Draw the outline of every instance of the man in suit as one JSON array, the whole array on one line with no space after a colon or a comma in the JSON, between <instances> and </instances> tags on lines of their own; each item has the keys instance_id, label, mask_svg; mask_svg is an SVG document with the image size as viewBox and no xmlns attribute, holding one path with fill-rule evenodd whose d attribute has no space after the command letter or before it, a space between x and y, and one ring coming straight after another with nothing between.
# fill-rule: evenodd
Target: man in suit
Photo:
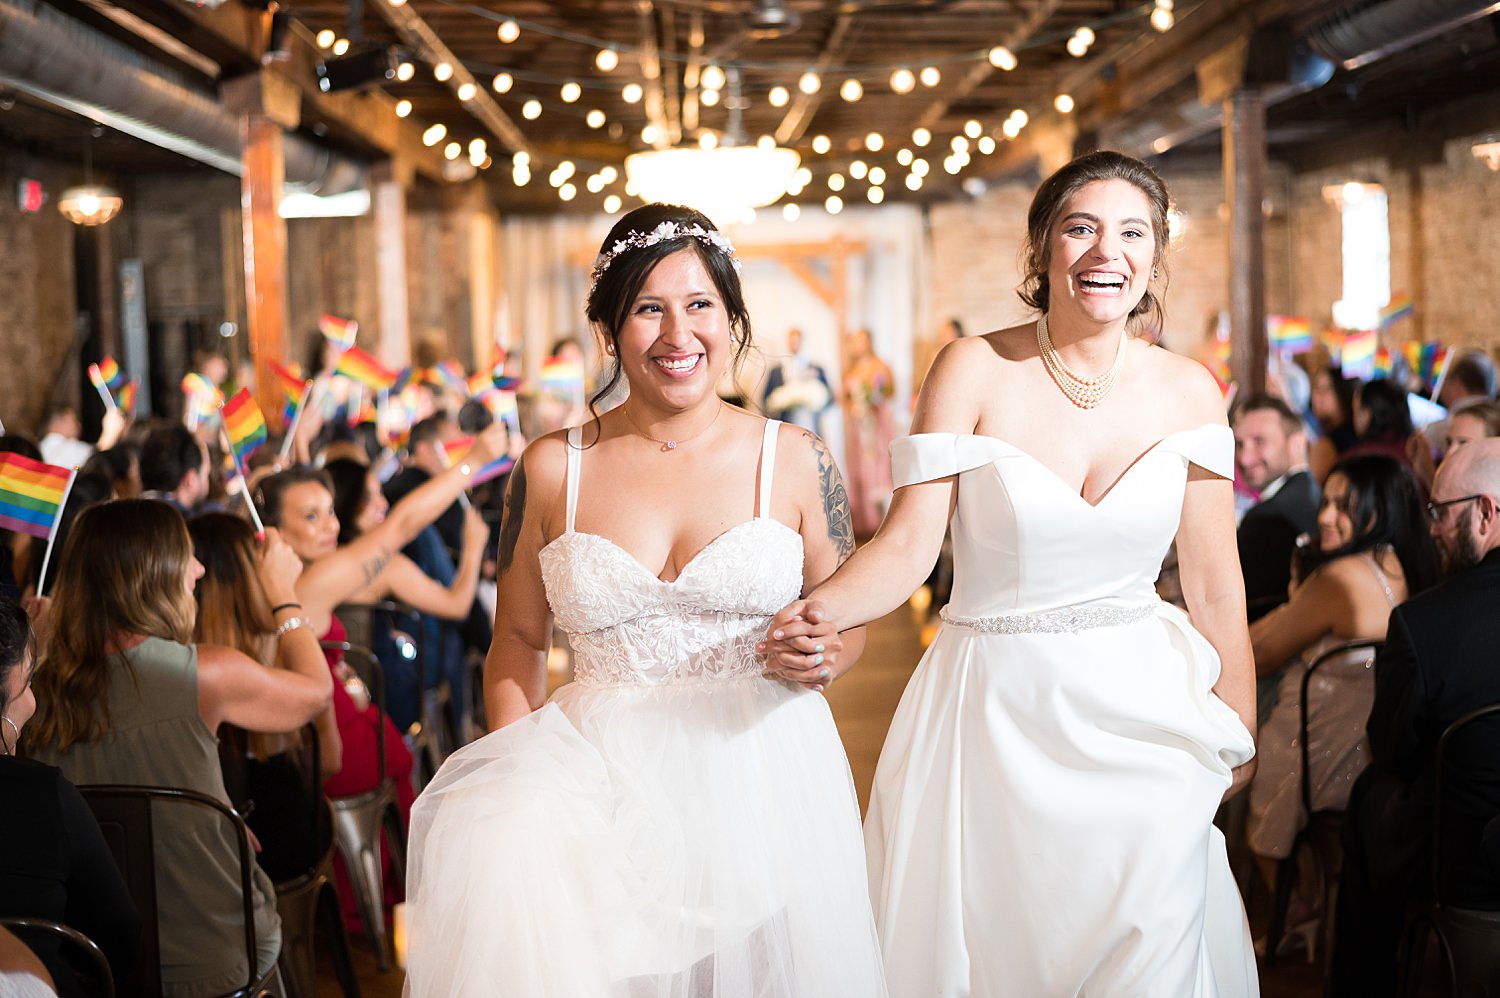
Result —
<instances>
[{"instance_id":1,"label":"man in suit","mask_svg":"<svg viewBox=\"0 0 1500 998\"><path fill-rule=\"evenodd\" d=\"M771 418L782 420L820 434L821 413L832 404L832 395L823 368L809 360L803 350L803 337L801 331L794 328L788 332L787 345L789 356L768 371L761 397L763 411Z\"/></svg>"},{"instance_id":2,"label":"man in suit","mask_svg":"<svg viewBox=\"0 0 1500 998\"><path fill-rule=\"evenodd\" d=\"M1302 421L1283 400L1262 393L1245 400L1236 410L1233 427L1237 465L1243 482L1260 495L1258 502L1246 512L1238 529L1238 550L1246 588L1247 611L1252 621L1287 600L1292 558L1299 535L1315 533L1320 495L1320 489L1307 469L1307 441Z\"/></svg>"},{"instance_id":3,"label":"man in suit","mask_svg":"<svg viewBox=\"0 0 1500 998\"><path fill-rule=\"evenodd\" d=\"M1386 643L1375 664L1375 698L1367 727L1372 762L1352 788L1344 829L1345 858L1339 889L1332 995L1369 997L1395 994L1397 947L1407 905L1431 891L1434 755L1439 738L1453 721L1476 708L1500 701L1500 531L1500 438L1466 444L1440 467L1432 489L1431 530L1443 554L1449 578L1393 610ZM1445 901L1462 907L1500 911L1500 872L1491 862L1487 840L1500 809L1500 724L1482 721L1446 752L1443 777L1443 834L1439 889Z\"/></svg>"}]
</instances>

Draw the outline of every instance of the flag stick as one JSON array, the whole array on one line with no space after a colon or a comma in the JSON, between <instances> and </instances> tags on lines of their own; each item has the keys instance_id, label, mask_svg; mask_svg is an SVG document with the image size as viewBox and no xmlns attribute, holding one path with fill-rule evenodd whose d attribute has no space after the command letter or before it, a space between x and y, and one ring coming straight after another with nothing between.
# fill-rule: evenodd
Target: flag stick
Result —
<instances>
[{"instance_id":1,"label":"flag stick","mask_svg":"<svg viewBox=\"0 0 1500 998\"><path fill-rule=\"evenodd\" d=\"M71 471L58 506L58 510L49 531L38 583L38 597L44 596L48 566L53 549L59 524L65 510L67 501L79 470L78 466L74 466Z\"/></svg>"},{"instance_id":2,"label":"flag stick","mask_svg":"<svg viewBox=\"0 0 1500 998\"><path fill-rule=\"evenodd\" d=\"M220 433L221 439L228 448L237 474L241 482L241 491L249 517L255 529L257 539L263 541L265 537L265 529L251 496L248 480L227 429L222 418L222 406L221 404Z\"/></svg>"},{"instance_id":3,"label":"flag stick","mask_svg":"<svg viewBox=\"0 0 1500 998\"><path fill-rule=\"evenodd\" d=\"M309 380L305 382L303 393L296 409L290 426L282 442L279 453L281 458L285 458L290 454L301 419L305 409L309 406L315 385L314 380Z\"/></svg>"},{"instance_id":4,"label":"flag stick","mask_svg":"<svg viewBox=\"0 0 1500 998\"><path fill-rule=\"evenodd\" d=\"M91 382L100 396L107 409L112 412L118 410L114 399L105 382L97 363L90 363L88 367L88 375Z\"/></svg>"},{"instance_id":5,"label":"flag stick","mask_svg":"<svg viewBox=\"0 0 1500 998\"><path fill-rule=\"evenodd\" d=\"M448 455L441 442L434 442L445 468L451 469L452 463ZM466 492L462 491L458 494L457 501L466 512L472 509L472 504Z\"/></svg>"}]
</instances>

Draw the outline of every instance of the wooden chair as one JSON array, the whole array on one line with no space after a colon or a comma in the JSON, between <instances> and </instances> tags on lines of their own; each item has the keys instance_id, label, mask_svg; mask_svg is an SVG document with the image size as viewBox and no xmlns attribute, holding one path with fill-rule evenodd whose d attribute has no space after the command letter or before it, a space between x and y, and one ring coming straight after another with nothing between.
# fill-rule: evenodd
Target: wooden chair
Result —
<instances>
[{"instance_id":1,"label":"wooden chair","mask_svg":"<svg viewBox=\"0 0 1500 998\"><path fill-rule=\"evenodd\" d=\"M229 806L205 794L185 789L122 785L84 785L77 788L94 813L142 919L141 948L130 979L119 982L120 991L135 998L159 998L162 992L153 808L158 807L195 808L212 813L231 826L236 841L247 976L245 984L217 998L279 998L277 968L258 975L253 884L254 859L248 831L241 817Z\"/></svg>"},{"instance_id":2,"label":"wooden chair","mask_svg":"<svg viewBox=\"0 0 1500 998\"><path fill-rule=\"evenodd\" d=\"M9 930L36 952L39 946L46 949L58 949L62 962L76 975L73 982L56 981L59 993L79 992L100 998L114 998L115 988L110 966L101 949L84 934L64 924L37 918L14 916L0 917L0 925Z\"/></svg>"},{"instance_id":3,"label":"wooden chair","mask_svg":"<svg viewBox=\"0 0 1500 998\"><path fill-rule=\"evenodd\" d=\"M1430 935L1435 938L1446 968L1453 998L1500 998L1500 912L1459 907L1447 901L1443 873L1444 796L1443 773L1457 742L1486 718L1500 718L1500 702L1472 710L1449 725L1439 739L1434 758L1434 801L1431 879L1432 899L1408 921L1400 950L1400 996L1414 998L1423 993L1423 978ZM1491 765L1489 777L1500 784L1500 770Z\"/></svg>"},{"instance_id":4,"label":"wooden chair","mask_svg":"<svg viewBox=\"0 0 1500 998\"><path fill-rule=\"evenodd\" d=\"M1309 664L1301 678L1299 700L1300 793L1306 823L1296 836L1289 856L1278 864L1273 907L1266 941L1266 960L1271 966L1276 963L1278 949L1286 929L1286 918L1298 872L1299 855L1306 848L1315 857L1322 879L1322 915L1313 949L1323 954L1325 972L1332 943L1337 887L1343 856L1341 841L1344 814L1342 810L1325 809L1315 812L1312 801L1312 764L1309 747L1309 696L1313 675L1329 663L1345 659L1362 650L1376 655L1385 643L1377 640L1357 640L1342 643L1327 650Z\"/></svg>"}]
</instances>

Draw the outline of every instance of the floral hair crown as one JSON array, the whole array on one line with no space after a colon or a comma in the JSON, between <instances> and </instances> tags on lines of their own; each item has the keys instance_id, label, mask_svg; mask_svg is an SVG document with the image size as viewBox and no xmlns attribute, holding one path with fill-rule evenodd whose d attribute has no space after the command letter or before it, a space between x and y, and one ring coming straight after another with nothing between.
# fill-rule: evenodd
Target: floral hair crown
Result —
<instances>
[{"instance_id":1,"label":"floral hair crown","mask_svg":"<svg viewBox=\"0 0 1500 998\"><path fill-rule=\"evenodd\" d=\"M662 242L683 237L695 238L724 254L729 259L737 274L741 269L741 264L729 239L721 232L705 228L697 222L687 225L668 220L648 232L634 231L614 243L596 257L591 274L591 291L617 257L632 250L646 248Z\"/></svg>"}]
</instances>

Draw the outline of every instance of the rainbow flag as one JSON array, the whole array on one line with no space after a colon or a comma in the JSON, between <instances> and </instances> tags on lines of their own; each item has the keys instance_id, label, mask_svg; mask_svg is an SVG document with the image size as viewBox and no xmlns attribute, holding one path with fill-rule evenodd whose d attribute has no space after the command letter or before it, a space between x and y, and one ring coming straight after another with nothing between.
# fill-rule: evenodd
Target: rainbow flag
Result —
<instances>
[{"instance_id":1,"label":"rainbow flag","mask_svg":"<svg viewBox=\"0 0 1500 998\"><path fill-rule=\"evenodd\" d=\"M301 376L300 365L294 364L285 366L273 360L269 364L275 383L286 399L283 410L283 422L288 423L294 419L307 391L307 383Z\"/></svg>"},{"instance_id":2,"label":"rainbow flag","mask_svg":"<svg viewBox=\"0 0 1500 998\"><path fill-rule=\"evenodd\" d=\"M397 373L393 382L389 388L389 395L393 398L400 395L410 385L414 383L414 369L410 366L405 366Z\"/></svg>"},{"instance_id":3,"label":"rainbow flag","mask_svg":"<svg viewBox=\"0 0 1500 998\"><path fill-rule=\"evenodd\" d=\"M468 397L468 384L467 379L462 369L455 361L444 361L427 369L425 380L431 384L444 386L457 394Z\"/></svg>"},{"instance_id":4,"label":"rainbow flag","mask_svg":"<svg viewBox=\"0 0 1500 998\"><path fill-rule=\"evenodd\" d=\"M1308 318L1301 316L1285 316L1275 315L1267 317L1270 347L1291 354L1305 353L1313 349L1314 344L1311 323Z\"/></svg>"},{"instance_id":5,"label":"rainbow flag","mask_svg":"<svg viewBox=\"0 0 1500 998\"><path fill-rule=\"evenodd\" d=\"M582 388L584 377L582 365L577 362L552 356L543 362L540 379L543 387L558 390L578 391Z\"/></svg>"},{"instance_id":6,"label":"rainbow flag","mask_svg":"<svg viewBox=\"0 0 1500 998\"><path fill-rule=\"evenodd\" d=\"M327 340L337 346L342 350L346 350L352 347L358 330L358 323L352 319L346 319L330 314L324 314L319 320L319 329Z\"/></svg>"},{"instance_id":7,"label":"rainbow flag","mask_svg":"<svg viewBox=\"0 0 1500 998\"><path fill-rule=\"evenodd\" d=\"M1423 363L1426 372L1424 376L1425 383L1434 389L1439 385L1445 374L1447 364L1453 354L1453 350L1434 344L1424 344ZM1434 349L1428 351L1428 346Z\"/></svg>"},{"instance_id":8,"label":"rainbow flag","mask_svg":"<svg viewBox=\"0 0 1500 998\"><path fill-rule=\"evenodd\" d=\"M1383 329L1400 320L1414 315L1414 304L1410 296L1404 293L1393 296L1387 305L1382 308L1379 313L1378 328Z\"/></svg>"},{"instance_id":9,"label":"rainbow flag","mask_svg":"<svg viewBox=\"0 0 1500 998\"><path fill-rule=\"evenodd\" d=\"M223 405L221 411L224 427L228 434L236 461L242 466L259 445L267 440L267 429L263 414L249 391L247 387L241 390Z\"/></svg>"},{"instance_id":10,"label":"rainbow flag","mask_svg":"<svg viewBox=\"0 0 1500 998\"><path fill-rule=\"evenodd\" d=\"M507 423L514 431L518 426L518 408L516 392L501 389L487 393L481 400L491 414L493 418Z\"/></svg>"},{"instance_id":11,"label":"rainbow flag","mask_svg":"<svg viewBox=\"0 0 1500 998\"><path fill-rule=\"evenodd\" d=\"M352 379L374 390L388 389L395 381L396 375L382 364L373 356L359 348L350 346L341 356L335 369L335 373Z\"/></svg>"},{"instance_id":12,"label":"rainbow flag","mask_svg":"<svg viewBox=\"0 0 1500 998\"><path fill-rule=\"evenodd\" d=\"M132 379L117 390L117 405L127 418L133 416L135 412L135 404L140 382L136 379Z\"/></svg>"},{"instance_id":13,"label":"rainbow flag","mask_svg":"<svg viewBox=\"0 0 1500 998\"><path fill-rule=\"evenodd\" d=\"M195 372L190 372L182 379L181 388L188 397L188 404L191 411L195 413L200 421L216 413L224 401L222 394L207 378Z\"/></svg>"},{"instance_id":14,"label":"rainbow flag","mask_svg":"<svg viewBox=\"0 0 1500 998\"><path fill-rule=\"evenodd\" d=\"M505 455L480 468L471 481L471 486L484 483L512 469L515 464L515 459ZM444 453L450 466L459 462L469 453L473 445L473 438L466 436L447 441L442 445Z\"/></svg>"},{"instance_id":15,"label":"rainbow flag","mask_svg":"<svg viewBox=\"0 0 1500 998\"><path fill-rule=\"evenodd\" d=\"M1377 347L1374 362L1374 377L1378 379L1391 377L1394 369L1394 359L1392 351L1388 347L1382 346Z\"/></svg>"},{"instance_id":16,"label":"rainbow flag","mask_svg":"<svg viewBox=\"0 0 1500 998\"><path fill-rule=\"evenodd\" d=\"M1373 378L1378 344L1378 334L1375 329L1350 331L1344 334L1341 347L1340 367L1345 378L1358 378L1366 380Z\"/></svg>"},{"instance_id":17,"label":"rainbow flag","mask_svg":"<svg viewBox=\"0 0 1500 998\"><path fill-rule=\"evenodd\" d=\"M1409 368L1414 373L1420 372L1422 343L1418 341L1407 341L1401 345L1401 350Z\"/></svg>"},{"instance_id":18,"label":"rainbow flag","mask_svg":"<svg viewBox=\"0 0 1500 998\"><path fill-rule=\"evenodd\" d=\"M66 499L73 473L68 469L39 462L16 453L0 453L0 528L27 534L45 540L50 538L60 511Z\"/></svg>"},{"instance_id":19,"label":"rainbow flag","mask_svg":"<svg viewBox=\"0 0 1500 998\"><path fill-rule=\"evenodd\" d=\"M123 374L116 360L111 356L106 355L97 363L97 369L104 384L111 389L118 389L125 381Z\"/></svg>"},{"instance_id":20,"label":"rainbow flag","mask_svg":"<svg viewBox=\"0 0 1500 998\"><path fill-rule=\"evenodd\" d=\"M1320 335L1319 341L1329 356L1330 364L1336 366L1340 364L1341 359L1343 339L1342 335L1337 329L1325 328Z\"/></svg>"}]
</instances>

